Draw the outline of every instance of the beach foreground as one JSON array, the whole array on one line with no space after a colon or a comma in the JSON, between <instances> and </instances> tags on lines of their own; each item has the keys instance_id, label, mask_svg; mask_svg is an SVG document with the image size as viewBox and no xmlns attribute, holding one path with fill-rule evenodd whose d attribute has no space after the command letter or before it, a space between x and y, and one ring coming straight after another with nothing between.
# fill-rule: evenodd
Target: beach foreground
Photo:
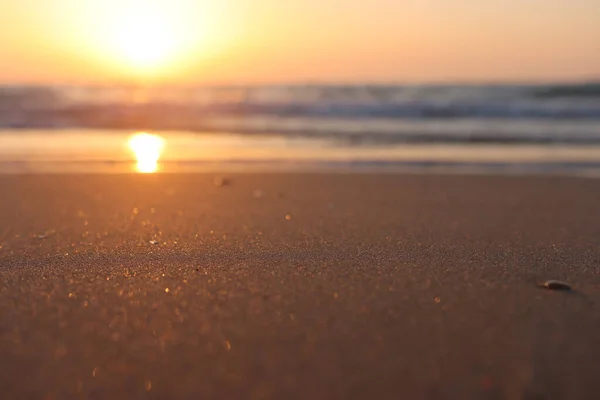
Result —
<instances>
[{"instance_id":1,"label":"beach foreground","mask_svg":"<svg viewBox=\"0 0 600 400\"><path fill-rule=\"evenodd\" d=\"M216 185L212 174L166 175L1 175L0 179L0 394L6 399L29 398L60 399L69 396L88 398L300 398L304 399L359 398L596 398L600 387L600 348L597 344L600 325L600 181L574 178L419 176L384 174L231 174ZM537 286L548 278L568 281L575 290L555 293Z\"/></svg>"}]
</instances>

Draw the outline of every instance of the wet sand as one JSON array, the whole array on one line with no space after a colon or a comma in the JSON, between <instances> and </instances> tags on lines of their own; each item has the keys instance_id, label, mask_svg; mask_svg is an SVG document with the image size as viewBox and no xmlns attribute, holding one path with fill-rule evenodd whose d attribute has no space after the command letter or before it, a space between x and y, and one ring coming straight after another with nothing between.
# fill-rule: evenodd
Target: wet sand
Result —
<instances>
[{"instance_id":1,"label":"wet sand","mask_svg":"<svg viewBox=\"0 0 600 400\"><path fill-rule=\"evenodd\" d=\"M317 174L229 175L230 185L215 187L212 175L0 176L0 392L3 398L176 398L329 399L466 398L501 399L597 398L600 387L600 348L597 344L600 327L600 181L572 178L419 176L384 174ZM552 292L536 286L547 279L561 279L574 286L572 292Z\"/></svg>"}]
</instances>

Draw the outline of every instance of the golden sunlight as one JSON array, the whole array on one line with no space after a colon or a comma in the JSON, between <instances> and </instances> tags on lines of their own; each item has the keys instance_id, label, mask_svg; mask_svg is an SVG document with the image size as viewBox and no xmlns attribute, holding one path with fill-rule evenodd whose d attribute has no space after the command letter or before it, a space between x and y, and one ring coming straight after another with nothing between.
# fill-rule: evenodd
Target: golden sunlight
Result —
<instances>
[{"instance_id":1,"label":"golden sunlight","mask_svg":"<svg viewBox=\"0 0 600 400\"><path fill-rule=\"evenodd\" d=\"M137 162L137 170L141 173L153 173L158 171L158 162L164 147L164 139L160 136L147 133L137 133L131 137L129 141L129 146L136 158Z\"/></svg>"},{"instance_id":2,"label":"golden sunlight","mask_svg":"<svg viewBox=\"0 0 600 400\"><path fill-rule=\"evenodd\" d=\"M117 48L125 62L136 69L149 71L159 68L170 61L178 49L179 42L169 27L158 16L142 15L141 14L130 18L115 33L115 40Z\"/></svg>"},{"instance_id":3,"label":"golden sunlight","mask_svg":"<svg viewBox=\"0 0 600 400\"><path fill-rule=\"evenodd\" d=\"M228 1L196 0L55 0L67 3L75 8L53 9L57 20L69 17L64 26L56 26L59 31L57 48L72 56L73 60L88 60L88 67L79 69L74 63L74 75L83 76L92 81L105 79L135 83L181 82L196 76L199 68L204 67L202 76L206 76L206 65L232 51L234 46L239 46L239 32L242 27L240 14L231 9Z\"/></svg>"}]
</instances>

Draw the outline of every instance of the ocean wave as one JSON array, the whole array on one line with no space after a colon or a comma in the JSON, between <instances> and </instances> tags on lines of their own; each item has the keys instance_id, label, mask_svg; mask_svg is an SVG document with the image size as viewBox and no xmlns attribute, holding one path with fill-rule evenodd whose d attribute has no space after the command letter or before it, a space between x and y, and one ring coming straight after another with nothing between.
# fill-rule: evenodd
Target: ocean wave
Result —
<instances>
[{"instance_id":1,"label":"ocean wave","mask_svg":"<svg viewBox=\"0 0 600 400\"><path fill-rule=\"evenodd\" d=\"M534 91L534 95L541 98L596 98L600 99L600 82L592 82L594 83L589 83L573 85L565 85L549 86L538 89Z\"/></svg>"},{"instance_id":2,"label":"ocean wave","mask_svg":"<svg viewBox=\"0 0 600 400\"><path fill-rule=\"evenodd\" d=\"M588 142L595 141L600 132L586 127L585 135L579 136L581 124L597 124L600 119L600 99L593 96L600 88L600 83L568 86L357 86L298 86L207 88L66 87L0 87L0 129L67 128L83 128L160 130L216 131L319 135L349 132L367 137L383 133L400 141L431 141L436 135L428 135L432 127L441 140L449 140L448 130L458 129L467 133L467 141L485 142L533 141L551 142L567 140ZM499 124L517 127L504 136L493 135ZM567 126L557 135L553 129L554 123ZM535 135L529 134L533 126Z\"/></svg>"}]
</instances>

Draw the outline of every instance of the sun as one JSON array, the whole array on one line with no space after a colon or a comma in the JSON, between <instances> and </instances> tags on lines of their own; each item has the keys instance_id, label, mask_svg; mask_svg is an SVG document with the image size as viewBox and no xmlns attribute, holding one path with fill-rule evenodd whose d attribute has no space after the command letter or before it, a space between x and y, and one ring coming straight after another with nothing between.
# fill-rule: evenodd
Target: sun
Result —
<instances>
[{"instance_id":1,"label":"sun","mask_svg":"<svg viewBox=\"0 0 600 400\"><path fill-rule=\"evenodd\" d=\"M85 18L82 18L81 38L74 38L79 44L78 49L97 61L98 65L108 76L128 82L148 84L179 81L195 75L195 70L210 64L238 46L242 20L227 1L203 0L93 0L73 1L85 9Z\"/></svg>"},{"instance_id":2,"label":"sun","mask_svg":"<svg viewBox=\"0 0 600 400\"><path fill-rule=\"evenodd\" d=\"M139 14L126 19L123 25L115 34L115 40L120 56L129 66L141 71L155 71L159 69L169 62L177 52L178 43L177 39L167 25L156 15L147 15Z\"/></svg>"}]
</instances>

